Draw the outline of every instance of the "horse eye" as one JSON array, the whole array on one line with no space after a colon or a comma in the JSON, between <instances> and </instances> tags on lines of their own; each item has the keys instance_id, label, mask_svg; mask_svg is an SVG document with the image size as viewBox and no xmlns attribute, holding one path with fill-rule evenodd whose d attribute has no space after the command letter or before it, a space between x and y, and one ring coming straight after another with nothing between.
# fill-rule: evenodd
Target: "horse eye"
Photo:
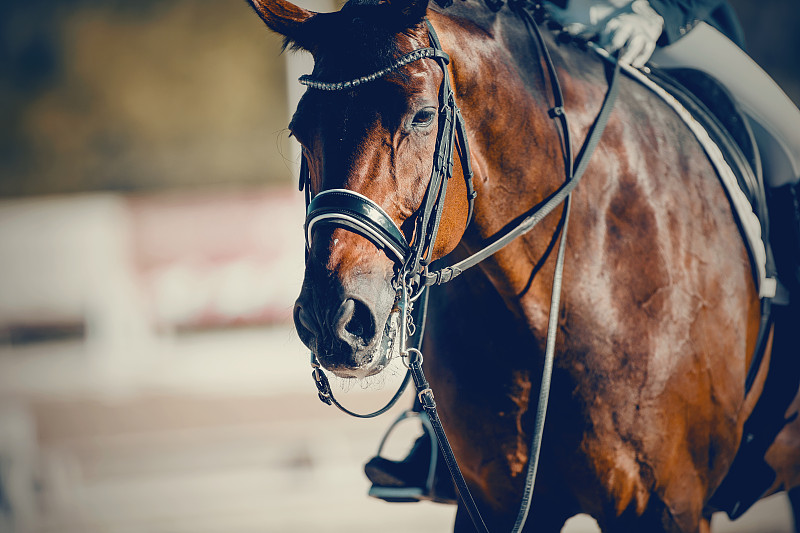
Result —
<instances>
[{"instance_id":1,"label":"horse eye","mask_svg":"<svg viewBox=\"0 0 800 533\"><path fill-rule=\"evenodd\" d=\"M430 124L433 120L436 114L434 108L426 108L416 113L413 119L413 125L418 127L422 126L426 126Z\"/></svg>"}]
</instances>

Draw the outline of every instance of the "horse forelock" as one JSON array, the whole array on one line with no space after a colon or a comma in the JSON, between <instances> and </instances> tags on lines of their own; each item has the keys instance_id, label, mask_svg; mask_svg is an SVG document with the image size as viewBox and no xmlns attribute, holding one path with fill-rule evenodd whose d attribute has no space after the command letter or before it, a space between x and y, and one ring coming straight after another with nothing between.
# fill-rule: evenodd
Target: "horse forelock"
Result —
<instances>
[{"instance_id":1,"label":"horse forelock","mask_svg":"<svg viewBox=\"0 0 800 533\"><path fill-rule=\"evenodd\" d=\"M316 14L303 25L302 36L293 46L311 51L314 59L313 79L325 82L347 81L371 74L392 64L397 58L414 49L428 46L428 33L423 21L425 12L418 13L400 12L400 6L372 0L350 0L339 12ZM408 68L399 68L377 82L364 84L354 89L331 91L310 91L301 99L290 126L293 131L308 131L315 124L323 124L328 138L334 139L342 146L350 146L374 119L376 113L388 112L388 116L396 116L404 107L409 79ZM393 79L391 84L382 83L389 78Z\"/></svg>"},{"instance_id":2,"label":"horse forelock","mask_svg":"<svg viewBox=\"0 0 800 533\"><path fill-rule=\"evenodd\" d=\"M413 39L420 36L425 10L407 12L389 3L372 0L349 0L339 12L317 14L305 23L298 35L286 40L285 46L293 50L305 50L311 52L315 60L314 77L324 77L325 81L342 81L370 73L385 67L406 52L398 36L404 35Z\"/></svg>"}]
</instances>

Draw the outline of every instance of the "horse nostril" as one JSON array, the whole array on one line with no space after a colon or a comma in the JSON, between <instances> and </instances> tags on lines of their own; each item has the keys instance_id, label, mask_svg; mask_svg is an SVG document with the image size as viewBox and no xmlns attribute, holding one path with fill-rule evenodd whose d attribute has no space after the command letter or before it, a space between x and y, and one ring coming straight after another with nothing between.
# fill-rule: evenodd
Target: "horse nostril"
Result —
<instances>
[{"instance_id":1,"label":"horse nostril","mask_svg":"<svg viewBox=\"0 0 800 533\"><path fill-rule=\"evenodd\" d=\"M300 304L296 302L294 309L294 319L295 327L301 340L308 346L310 346L310 342L317 337L317 328L314 323Z\"/></svg>"},{"instance_id":2,"label":"horse nostril","mask_svg":"<svg viewBox=\"0 0 800 533\"><path fill-rule=\"evenodd\" d=\"M345 327L346 330L353 335L366 340L371 340L375 333L375 325L370 311L365 304L355 299L355 308L352 317Z\"/></svg>"},{"instance_id":3,"label":"horse nostril","mask_svg":"<svg viewBox=\"0 0 800 533\"><path fill-rule=\"evenodd\" d=\"M372 313L366 304L359 300L355 299L347 299L341 306L338 313L338 319L336 325L336 331L339 337L351 344L353 340L358 340L364 344L369 344L375 336L375 323Z\"/></svg>"}]
</instances>

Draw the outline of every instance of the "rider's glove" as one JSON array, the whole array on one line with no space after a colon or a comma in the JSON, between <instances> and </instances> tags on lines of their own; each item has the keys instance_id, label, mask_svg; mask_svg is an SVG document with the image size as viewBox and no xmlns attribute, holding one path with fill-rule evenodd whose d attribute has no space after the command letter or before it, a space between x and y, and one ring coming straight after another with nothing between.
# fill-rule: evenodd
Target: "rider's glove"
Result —
<instances>
[{"instance_id":1,"label":"rider's glove","mask_svg":"<svg viewBox=\"0 0 800 533\"><path fill-rule=\"evenodd\" d=\"M564 28L568 33L586 38L597 36L599 45L611 53L620 50L619 61L640 68L645 64L652 54L663 29L663 19L649 4L646 0L570 0L567 9L563 10L554 6L550 10L552 15Z\"/></svg>"},{"instance_id":2,"label":"rider's glove","mask_svg":"<svg viewBox=\"0 0 800 533\"><path fill-rule=\"evenodd\" d=\"M639 68L643 67L650 57L655 49L657 41L663 30L663 18L651 8L646 0L636 0L629 5L627 10L615 16L608 21L599 36L599 45L612 53L619 49L620 51L619 61Z\"/></svg>"}]
</instances>

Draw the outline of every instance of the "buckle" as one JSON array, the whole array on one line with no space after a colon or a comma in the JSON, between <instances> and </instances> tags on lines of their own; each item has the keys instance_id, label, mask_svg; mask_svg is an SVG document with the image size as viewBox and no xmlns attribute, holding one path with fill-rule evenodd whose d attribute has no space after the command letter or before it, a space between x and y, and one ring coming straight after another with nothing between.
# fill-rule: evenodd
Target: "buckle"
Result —
<instances>
[{"instance_id":1,"label":"buckle","mask_svg":"<svg viewBox=\"0 0 800 533\"><path fill-rule=\"evenodd\" d=\"M319 399L324 403L328 405L332 405L332 400L329 382L327 378L320 368L317 367L312 370L312 376L315 382L318 392Z\"/></svg>"}]
</instances>

